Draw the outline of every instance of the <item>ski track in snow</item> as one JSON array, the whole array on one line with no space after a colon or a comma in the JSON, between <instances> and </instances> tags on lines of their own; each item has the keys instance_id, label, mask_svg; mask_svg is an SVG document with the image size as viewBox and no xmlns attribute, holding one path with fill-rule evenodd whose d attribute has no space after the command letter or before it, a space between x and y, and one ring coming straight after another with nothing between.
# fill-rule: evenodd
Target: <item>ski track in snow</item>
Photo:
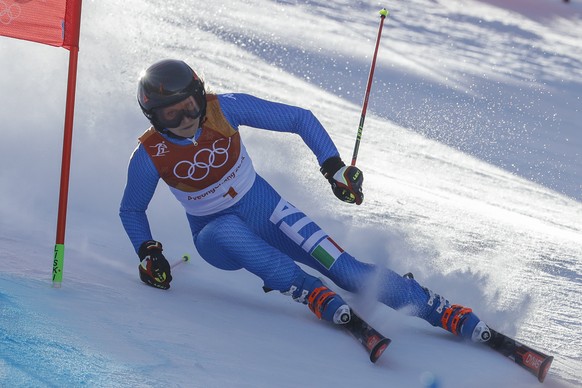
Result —
<instances>
[{"instance_id":1,"label":"ski track in snow","mask_svg":"<svg viewBox=\"0 0 582 388\"><path fill-rule=\"evenodd\" d=\"M197 3L129 0L122 5L108 1L84 3L64 278L61 290L49 287L56 211L67 59L65 50L0 38L0 110L5 128L0 146L0 247L0 386L277 387L317 386L422 387L430 375L443 387L537 386L535 378L503 357L479 346L460 342L442 330L361 297L345 295L360 313L394 341L377 365L371 365L357 343L340 330L317 321L307 309L276 293L263 294L260 280L242 271L231 273L212 269L195 254L183 212L165 187L159 189L148 211L155 237L163 242L169 259L192 252L192 263L176 269L171 291L163 292L141 285L137 273L137 260L117 217L129 155L146 123L135 103L135 84L140 70L161 57L180 57L199 69L215 92L245 92L311 109L330 132L345 160L351 154L377 28L376 12L385 5L392 11L385 25L358 164L365 173L366 202L358 208L337 202L318 172L315 158L297 137L247 128L240 129L257 168L281 193L324 227L343 247L362 260L388 266L400 273L413 272L418 280L456 303L468 304L490 325L556 357L544 387L574 387L582 385L582 299L582 137L580 133L582 84L582 3L553 0L483 0L394 2L387 4L336 0L296 2L259 0Z\"/></svg>"}]
</instances>

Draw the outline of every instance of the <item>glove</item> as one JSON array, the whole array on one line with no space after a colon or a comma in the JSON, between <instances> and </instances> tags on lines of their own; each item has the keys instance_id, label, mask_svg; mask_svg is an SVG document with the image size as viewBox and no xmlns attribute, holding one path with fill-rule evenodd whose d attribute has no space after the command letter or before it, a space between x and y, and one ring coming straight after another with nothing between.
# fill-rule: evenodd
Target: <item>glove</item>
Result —
<instances>
[{"instance_id":1,"label":"glove","mask_svg":"<svg viewBox=\"0 0 582 388\"><path fill-rule=\"evenodd\" d=\"M138 251L138 255L140 259L139 272L141 281L151 286L162 289L169 289L171 280L172 280L170 265L162 253L162 243L152 240L143 242Z\"/></svg>"},{"instance_id":2,"label":"glove","mask_svg":"<svg viewBox=\"0 0 582 388\"><path fill-rule=\"evenodd\" d=\"M363 175L361 170L354 166L346 166L339 156L335 157L331 157L324 162L320 170L324 176L330 182L334 195L344 202L353 203L360 205L363 201L364 196L362 191Z\"/></svg>"}]
</instances>

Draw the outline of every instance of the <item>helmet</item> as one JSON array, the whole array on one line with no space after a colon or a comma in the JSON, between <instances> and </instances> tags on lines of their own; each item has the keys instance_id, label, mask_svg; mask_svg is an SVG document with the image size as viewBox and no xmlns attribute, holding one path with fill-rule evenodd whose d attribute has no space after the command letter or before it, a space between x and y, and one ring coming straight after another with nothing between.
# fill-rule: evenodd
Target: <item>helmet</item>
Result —
<instances>
[{"instance_id":1,"label":"helmet","mask_svg":"<svg viewBox=\"0 0 582 388\"><path fill-rule=\"evenodd\" d=\"M206 102L204 84L191 67L181 60L167 59L156 62L150 66L141 76L139 80L137 95L138 102L144 114L158 131L164 131L165 128L159 123L154 114L154 110L175 104L191 96L193 96L201 112L201 124L204 117L206 109Z\"/></svg>"}]
</instances>

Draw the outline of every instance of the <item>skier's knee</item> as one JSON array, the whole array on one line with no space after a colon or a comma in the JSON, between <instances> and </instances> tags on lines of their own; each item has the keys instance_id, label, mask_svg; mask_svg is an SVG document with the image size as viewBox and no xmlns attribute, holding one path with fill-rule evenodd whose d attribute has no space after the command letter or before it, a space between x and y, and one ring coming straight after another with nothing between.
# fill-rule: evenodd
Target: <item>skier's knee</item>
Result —
<instances>
[{"instance_id":1,"label":"skier's knee","mask_svg":"<svg viewBox=\"0 0 582 388\"><path fill-rule=\"evenodd\" d=\"M223 247L221 240L220 231L214 227L215 224L211 222L204 227L195 237L194 242L196 249L202 258L214 267L225 270L238 270L244 267L234 258L230 257L226 250Z\"/></svg>"}]
</instances>

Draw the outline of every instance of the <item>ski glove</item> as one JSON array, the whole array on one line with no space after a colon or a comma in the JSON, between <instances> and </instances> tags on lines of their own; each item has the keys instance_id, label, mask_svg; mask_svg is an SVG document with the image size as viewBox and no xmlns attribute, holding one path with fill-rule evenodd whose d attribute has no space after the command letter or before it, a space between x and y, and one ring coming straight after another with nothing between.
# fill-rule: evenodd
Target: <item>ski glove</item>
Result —
<instances>
[{"instance_id":1,"label":"ski glove","mask_svg":"<svg viewBox=\"0 0 582 388\"><path fill-rule=\"evenodd\" d=\"M328 158L323 164L320 170L324 177L328 179L332 187L333 192L337 198L345 202L360 205L363 201L364 196L362 191L363 175L361 170L354 166L346 166L339 156Z\"/></svg>"},{"instance_id":2,"label":"ski glove","mask_svg":"<svg viewBox=\"0 0 582 388\"><path fill-rule=\"evenodd\" d=\"M169 289L172 278L171 274L170 265L162 253L162 243L152 240L148 240L141 244L138 253L140 260L139 270L140 278L143 282L153 287L164 289Z\"/></svg>"}]
</instances>

